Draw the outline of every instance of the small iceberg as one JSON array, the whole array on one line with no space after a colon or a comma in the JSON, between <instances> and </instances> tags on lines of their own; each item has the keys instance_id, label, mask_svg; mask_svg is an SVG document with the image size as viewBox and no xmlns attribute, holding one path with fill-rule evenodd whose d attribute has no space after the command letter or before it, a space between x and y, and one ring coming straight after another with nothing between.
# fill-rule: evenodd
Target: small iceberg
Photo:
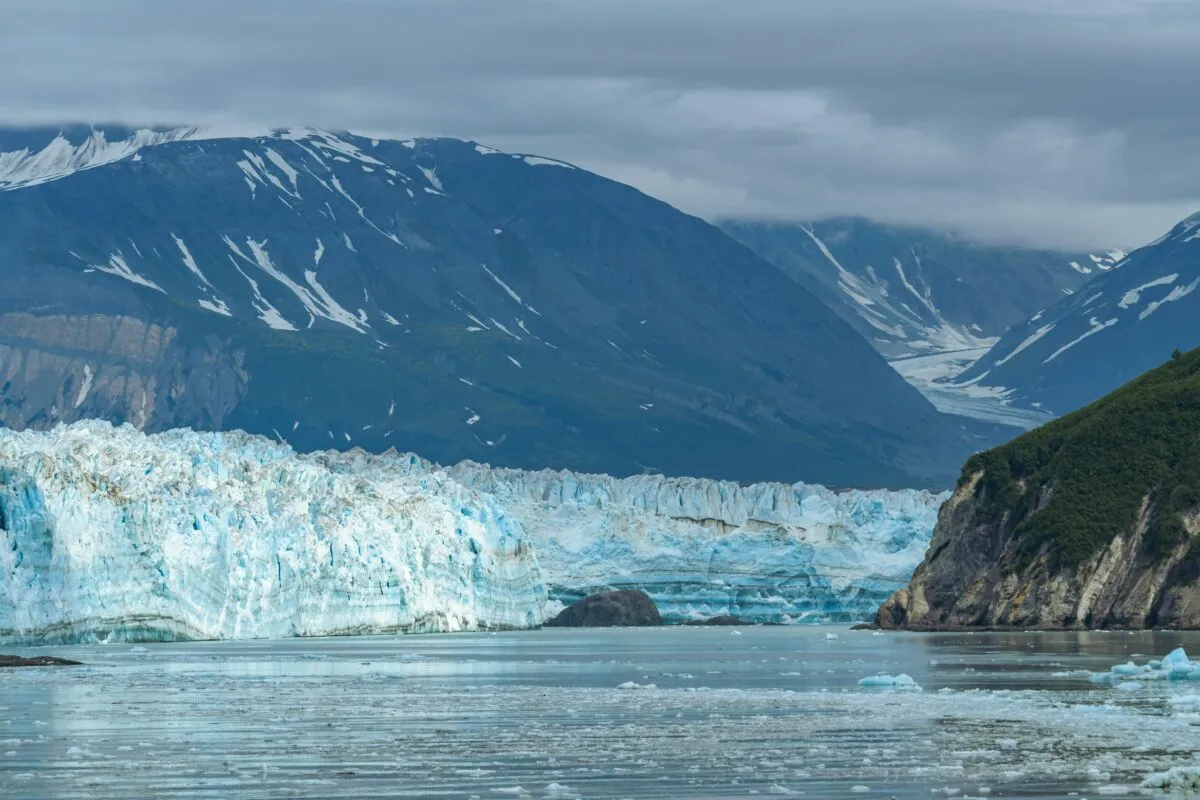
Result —
<instances>
[{"instance_id":1,"label":"small iceberg","mask_svg":"<svg viewBox=\"0 0 1200 800\"><path fill-rule=\"evenodd\" d=\"M903 673L895 676L883 674L863 678L858 681L859 687L872 688L885 688L906 691L919 691L923 689L908 675Z\"/></svg>"},{"instance_id":2,"label":"small iceberg","mask_svg":"<svg viewBox=\"0 0 1200 800\"><path fill-rule=\"evenodd\" d=\"M1153 659L1141 666L1132 661L1112 666L1108 672L1090 673L1091 683L1112 685L1116 688L1126 691L1133 691L1141 687L1140 681L1169 680L1200 680L1200 662L1192 662L1180 646L1161 659ZM1138 685L1128 687L1125 682Z\"/></svg>"}]
</instances>

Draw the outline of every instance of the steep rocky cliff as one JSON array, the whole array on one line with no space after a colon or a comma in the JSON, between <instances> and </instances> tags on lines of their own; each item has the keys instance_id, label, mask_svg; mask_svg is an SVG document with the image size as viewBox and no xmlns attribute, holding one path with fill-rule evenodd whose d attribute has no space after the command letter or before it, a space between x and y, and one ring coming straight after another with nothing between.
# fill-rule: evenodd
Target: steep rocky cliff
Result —
<instances>
[{"instance_id":1,"label":"steep rocky cliff","mask_svg":"<svg viewBox=\"0 0 1200 800\"><path fill-rule=\"evenodd\" d=\"M1094 404L968 461L955 493L941 509L930 548L907 588L895 592L877 613L880 627L926 629L988 626L1038 628L1200 628L1200 349L1180 355Z\"/></svg>"}]
</instances>

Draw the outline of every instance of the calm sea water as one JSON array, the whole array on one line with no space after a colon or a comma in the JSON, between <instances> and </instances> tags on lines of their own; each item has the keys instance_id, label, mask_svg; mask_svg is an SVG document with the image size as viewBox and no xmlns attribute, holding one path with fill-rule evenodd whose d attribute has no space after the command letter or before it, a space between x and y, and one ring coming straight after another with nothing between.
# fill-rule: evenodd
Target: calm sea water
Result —
<instances>
[{"instance_id":1,"label":"calm sea water","mask_svg":"<svg viewBox=\"0 0 1200 800\"><path fill-rule=\"evenodd\" d=\"M84 668L0 670L0 797L9 798L585 798L741 798L802 793L809 797L1134 797L1145 773L1200 762L1200 706L1178 701L1200 685L1150 684L1134 693L1093 685L1081 671L1162 655L1181 644L1200 656L1200 635L1151 633L884 635L828 627L593 630L307 640L67 647L44 651L88 662ZM923 691L862 689L857 680L880 672L909 674Z\"/></svg>"}]
</instances>

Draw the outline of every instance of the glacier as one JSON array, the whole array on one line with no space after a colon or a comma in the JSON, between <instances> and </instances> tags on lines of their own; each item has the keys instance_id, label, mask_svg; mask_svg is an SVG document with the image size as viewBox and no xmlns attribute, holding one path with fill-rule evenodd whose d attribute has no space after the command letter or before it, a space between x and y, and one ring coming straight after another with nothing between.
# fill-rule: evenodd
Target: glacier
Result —
<instances>
[{"instance_id":1,"label":"glacier","mask_svg":"<svg viewBox=\"0 0 1200 800\"><path fill-rule=\"evenodd\" d=\"M0 431L0 643L217 639L531 628L573 600L603 588L638 588L650 593L668 622L731 614L753 622L821 622L866 619L893 590L905 583L923 556L945 494L916 491L835 491L817 485L754 484L646 475L623 478L558 471L501 470L468 461L446 468L411 454L352 451L299 454L283 443L237 431L216 433L175 430L151 435L99 421L82 421L43 432Z\"/></svg>"},{"instance_id":2,"label":"glacier","mask_svg":"<svg viewBox=\"0 0 1200 800\"><path fill-rule=\"evenodd\" d=\"M496 497L521 522L541 565L553 609L599 590L627 588L644 590L654 599L666 621L681 622L728 614L761 623L846 622L869 619L894 589L905 583L924 556L940 507L949 495L919 490L833 490L819 485L764 483L746 486L724 481L647 475L624 478L548 470L533 472L463 462L446 470L455 480ZM414 470L438 468L412 458Z\"/></svg>"},{"instance_id":3,"label":"glacier","mask_svg":"<svg viewBox=\"0 0 1200 800\"><path fill-rule=\"evenodd\" d=\"M516 521L492 499L437 473L406 475L390 467L387 459L356 453L295 454L288 446L243 433L201 433L179 430L148 436L127 425L116 429L105 422L85 421L40 433L0 430L0 612L0 641L21 643L250 638L531 627L540 623L546 595L536 560Z\"/></svg>"}]
</instances>

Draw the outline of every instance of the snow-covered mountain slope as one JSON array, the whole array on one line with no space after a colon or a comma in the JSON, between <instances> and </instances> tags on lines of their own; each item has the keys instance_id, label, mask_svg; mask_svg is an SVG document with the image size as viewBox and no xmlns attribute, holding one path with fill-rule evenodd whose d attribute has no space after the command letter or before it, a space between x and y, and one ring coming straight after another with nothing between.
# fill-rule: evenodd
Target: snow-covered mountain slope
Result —
<instances>
[{"instance_id":1,"label":"snow-covered mountain slope","mask_svg":"<svg viewBox=\"0 0 1200 800\"><path fill-rule=\"evenodd\" d=\"M294 130L243 140L166 132L157 144L134 132L105 134L106 148L66 134L67 147L45 132L0 132L0 152L18 153L0 200L0 422L14 428L44 428L82 418L103 418L152 431L178 427L214 430L239 428L285 440L301 451L360 446L375 453L393 445L449 463L468 458L522 468L564 467L622 475L654 471L744 480L799 479L844 485L901 486L949 484L966 454L1004 438L998 429L946 419L900 378L855 331L809 292L712 226L627 187L553 159L498 151L458 140L376 140L315 130Z\"/></svg>"},{"instance_id":2,"label":"snow-covered mountain slope","mask_svg":"<svg viewBox=\"0 0 1200 800\"><path fill-rule=\"evenodd\" d=\"M834 492L819 486L768 484L746 486L699 479L630 478L494 469L468 461L447 469L410 454L296 453L288 446L240 432L206 433L178 430L152 435L98 421L83 421L44 432L0 432L0 642L264 637L534 626L560 604L604 587L638 587L650 592L669 621L731 613L750 620L775 622L864 619L909 576L923 555L943 496L917 491Z\"/></svg>"},{"instance_id":3,"label":"snow-covered mountain slope","mask_svg":"<svg viewBox=\"0 0 1200 800\"><path fill-rule=\"evenodd\" d=\"M68 176L76 172L127 158L137 158L138 151L145 147L163 143L204 137L197 128L141 129L133 130L116 128L100 129L78 126L65 129L0 130L0 191L28 186Z\"/></svg>"},{"instance_id":4,"label":"snow-covered mountain slope","mask_svg":"<svg viewBox=\"0 0 1200 800\"><path fill-rule=\"evenodd\" d=\"M623 479L552 471L530 472L491 468L467 462L447 470L456 481L493 494L521 523L536 552L551 598L566 604L594 591L609 588L638 588L650 593L667 621L731 614L758 622L867 620L891 590L905 582L924 555L943 496L921 491L832 491L822 486L773 484L742 486L718 481L640 476Z\"/></svg>"},{"instance_id":5,"label":"snow-covered mountain slope","mask_svg":"<svg viewBox=\"0 0 1200 800\"><path fill-rule=\"evenodd\" d=\"M991 346L1012 325L1079 288L1090 276L1109 270L1125 255L1119 251L1089 255L982 244L929 229L881 224L861 218L835 218L804 223L721 221L720 227L815 293L858 330L889 360Z\"/></svg>"},{"instance_id":6,"label":"snow-covered mountain slope","mask_svg":"<svg viewBox=\"0 0 1200 800\"><path fill-rule=\"evenodd\" d=\"M489 496L467 488L438 472L411 476L381 457L330 453L296 455L286 446L238 432L219 434L172 431L149 437L129 427L88 420L42 433L0 431L0 641L71 641L100 639L251 638L403 631L434 631L531 626L540 623L546 597L535 558L517 523Z\"/></svg>"},{"instance_id":7,"label":"snow-covered mountain slope","mask_svg":"<svg viewBox=\"0 0 1200 800\"><path fill-rule=\"evenodd\" d=\"M989 351L989 346L965 350L953 351L896 359L889 362L909 383L920 390L940 411L1029 430L1053 419L1053 415L1037 408L1023 407L1013 403L1009 392L1001 388L961 382L959 376Z\"/></svg>"},{"instance_id":8,"label":"snow-covered mountain slope","mask_svg":"<svg viewBox=\"0 0 1200 800\"><path fill-rule=\"evenodd\" d=\"M1036 313L1014 328L957 379L957 384L1001 393L1014 405L1060 414L1079 408L1165 361L1175 349L1187 350L1200 345L1200 326L1196 323L1200 305L1200 213L1181 222L1160 239L1131 253L1118 268L1093 279L1078 293Z\"/></svg>"}]
</instances>

